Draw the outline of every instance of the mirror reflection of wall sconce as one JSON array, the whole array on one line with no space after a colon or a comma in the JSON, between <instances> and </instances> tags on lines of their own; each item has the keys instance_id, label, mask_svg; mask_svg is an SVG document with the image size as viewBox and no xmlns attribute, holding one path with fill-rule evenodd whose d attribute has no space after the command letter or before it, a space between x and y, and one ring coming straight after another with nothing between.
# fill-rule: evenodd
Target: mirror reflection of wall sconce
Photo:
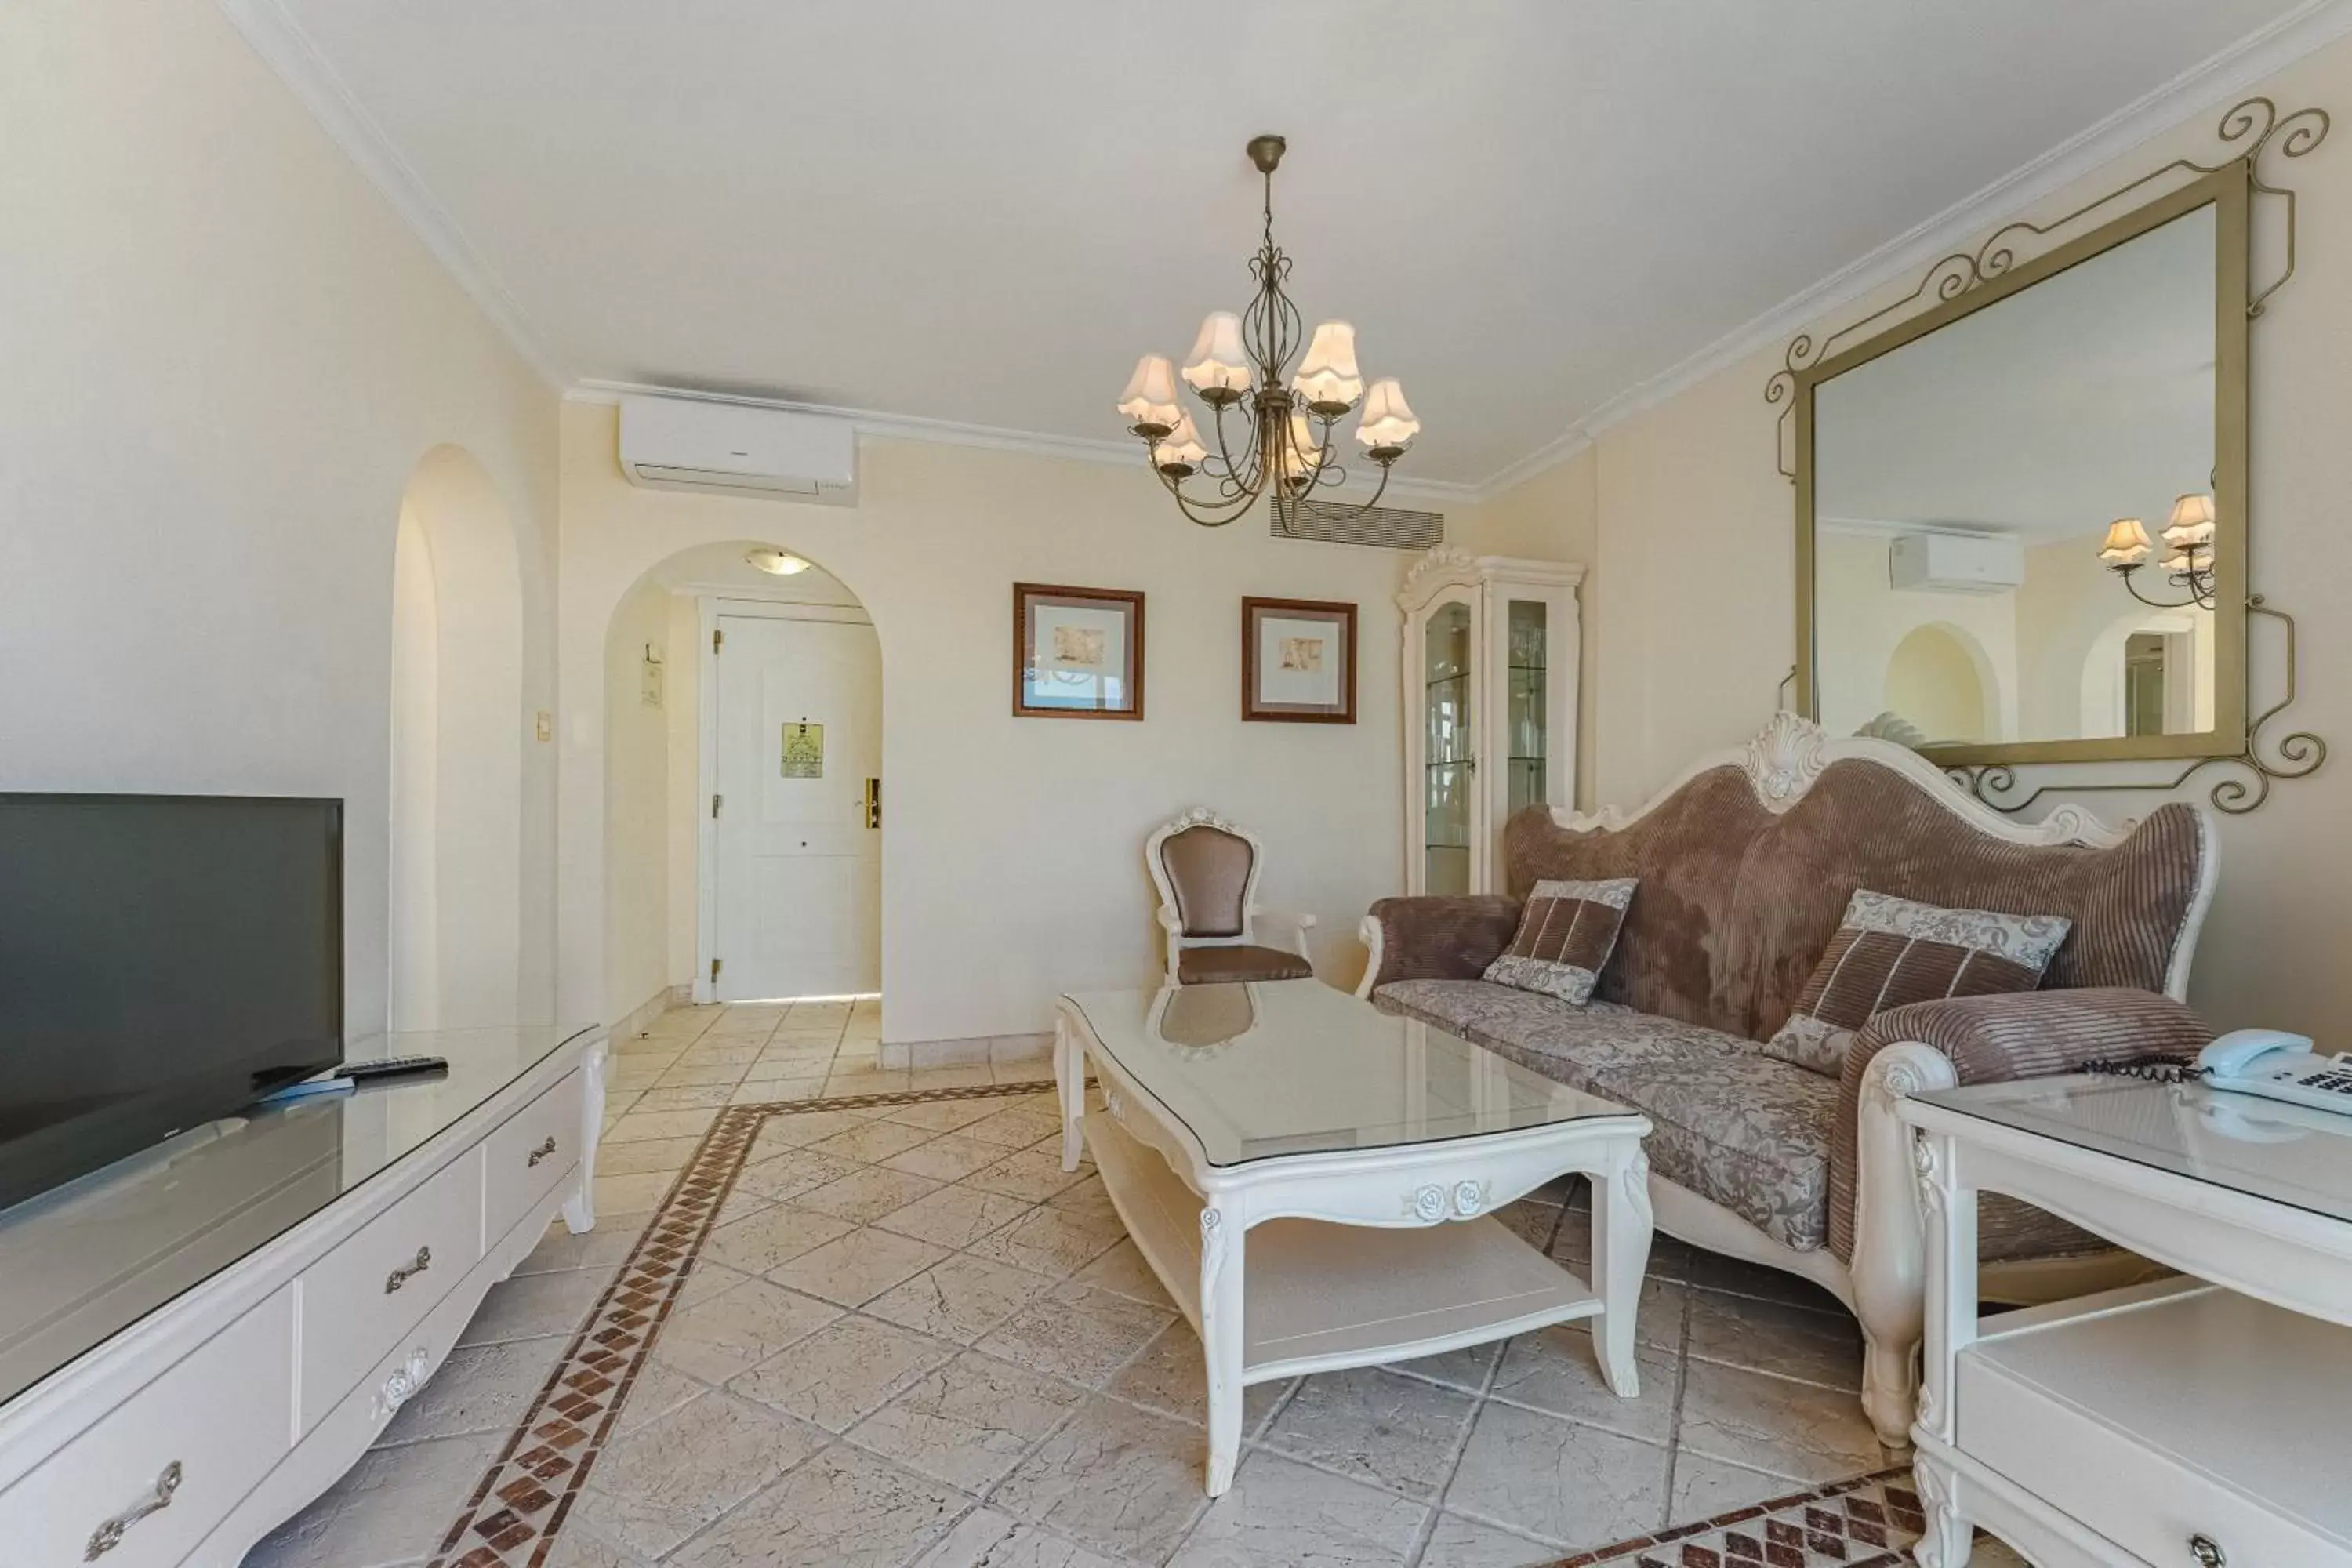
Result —
<instances>
[{"instance_id":1,"label":"mirror reflection of wall sconce","mask_svg":"<svg viewBox=\"0 0 2352 1568\"><path fill-rule=\"evenodd\" d=\"M2200 492L2179 495L2161 536L2170 552L2160 563L2171 584L2190 596L2183 601L2159 601L2140 592L2133 577L2155 548L2139 518L2120 518L2111 523L2099 553L2133 597L2156 608L2182 608L2193 605L2210 609L2216 605L2214 539L2216 512L2212 495Z\"/></svg>"}]
</instances>

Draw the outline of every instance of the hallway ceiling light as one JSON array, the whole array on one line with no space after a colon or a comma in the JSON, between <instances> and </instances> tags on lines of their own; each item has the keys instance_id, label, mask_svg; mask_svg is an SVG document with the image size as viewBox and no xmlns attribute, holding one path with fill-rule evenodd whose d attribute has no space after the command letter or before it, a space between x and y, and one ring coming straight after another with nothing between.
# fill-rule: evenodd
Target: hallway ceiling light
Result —
<instances>
[{"instance_id":1,"label":"hallway ceiling light","mask_svg":"<svg viewBox=\"0 0 2352 1568\"><path fill-rule=\"evenodd\" d=\"M1213 448L1205 443L1178 395L1175 369L1162 354L1144 354L1116 406L1147 447L1150 461L1184 515L1202 526L1222 526L1244 514L1267 491L1284 532L1297 504L1318 489L1347 480L1331 432L1337 421L1362 405L1355 437L1381 474L1373 497L1341 515L1351 518L1371 509L1386 488L1391 469L1422 427L1394 378L1366 384L1357 363L1354 326L1345 321L1325 321L1304 340L1303 319L1283 288L1292 264L1272 237L1271 180L1286 147L1284 137L1262 134L1247 142L1247 155L1265 179L1265 226L1260 250L1249 264L1258 289L1244 312L1213 311L1205 320L1181 377L1214 414ZM1240 409L1242 447L1235 453L1223 424L1229 409ZM1305 351L1294 375L1285 375L1303 344ZM1202 486L1188 491L1183 483L1198 475Z\"/></svg>"},{"instance_id":2,"label":"hallway ceiling light","mask_svg":"<svg viewBox=\"0 0 2352 1568\"><path fill-rule=\"evenodd\" d=\"M747 552L745 559L748 563L763 572L778 575L796 574L809 569L810 562L773 547L759 547Z\"/></svg>"}]
</instances>

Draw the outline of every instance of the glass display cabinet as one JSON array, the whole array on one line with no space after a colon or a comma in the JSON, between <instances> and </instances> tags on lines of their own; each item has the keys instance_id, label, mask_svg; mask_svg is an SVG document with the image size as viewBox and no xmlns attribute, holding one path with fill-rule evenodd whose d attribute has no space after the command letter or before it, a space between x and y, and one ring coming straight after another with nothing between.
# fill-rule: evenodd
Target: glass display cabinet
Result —
<instances>
[{"instance_id":1,"label":"glass display cabinet","mask_svg":"<svg viewBox=\"0 0 2352 1568\"><path fill-rule=\"evenodd\" d=\"M1403 648L1405 847L1409 892L1439 894L1502 891L1501 829L1511 814L1532 804L1569 807L1574 796L1580 637L1577 594L1584 568L1576 564L1470 554L1441 545L1417 562L1397 598L1405 616Z\"/></svg>"}]
</instances>

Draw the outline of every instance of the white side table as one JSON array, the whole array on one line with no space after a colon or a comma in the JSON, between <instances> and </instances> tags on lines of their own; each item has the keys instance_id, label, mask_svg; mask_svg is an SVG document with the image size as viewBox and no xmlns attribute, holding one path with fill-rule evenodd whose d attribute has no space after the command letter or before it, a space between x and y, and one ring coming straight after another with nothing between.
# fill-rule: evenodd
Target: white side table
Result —
<instances>
[{"instance_id":1,"label":"white side table","mask_svg":"<svg viewBox=\"0 0 2352 1568\"><path fill-rule=\"evenodd\" d=\"M1916 1552L1924 1568L1965 1568L1974 1525L1984 1525L2046 1568L2352 1568L2352 1489L2344 1481L2343 1440L2352 1425L2352 1119L2189 1087L2085 1076L1946 1090L1906 1101L1929 1224L1925 1382L1915 1434L1916 1479L1929 1525ZM2003 1192L2190 1276L1979 1320L1977 1310L1977 1194Z\"/></svg>"}]
</instances>

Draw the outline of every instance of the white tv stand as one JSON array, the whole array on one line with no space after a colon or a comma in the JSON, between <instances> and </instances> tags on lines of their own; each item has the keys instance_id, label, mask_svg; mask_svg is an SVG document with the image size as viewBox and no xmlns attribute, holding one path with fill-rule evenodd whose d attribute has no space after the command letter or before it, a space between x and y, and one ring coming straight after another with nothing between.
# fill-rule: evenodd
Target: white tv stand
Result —
<instances>
[{"instance_id":1,"label":"white tv stand","mask_svg":"<svg viewBox=\"0 0 2352 1568\"><path fill-rule=\"evenodd\" d=\"M488 1292L534 1247L559 1210L574 1231L588 1229L606 1047L603 1030L541 1027L394 1036L371 1043L374 1055L446 1055L450 1075L289 1105L241 1120L172 1158L125 1163L0 1216L0 1561L50 1567L95 1561L112 1568L235 1568L255 1542L337 1480L439 1365Z\"/></svg>"}]
</instances>

